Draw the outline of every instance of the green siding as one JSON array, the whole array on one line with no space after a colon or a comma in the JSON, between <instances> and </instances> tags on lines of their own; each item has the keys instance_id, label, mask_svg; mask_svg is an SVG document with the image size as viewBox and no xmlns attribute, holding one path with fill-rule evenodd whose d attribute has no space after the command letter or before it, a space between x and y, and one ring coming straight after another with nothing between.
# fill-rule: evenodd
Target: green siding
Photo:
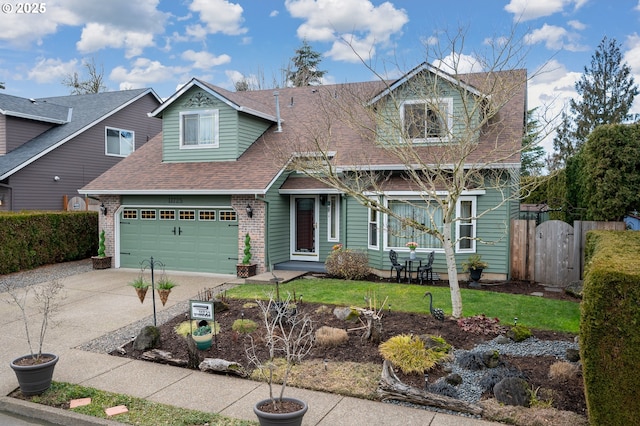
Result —
<instances>
[{"instance_id":1,"label":"green siding","mask_svg":"<svg viewBox=\"0 0 640 426\"><path fill-rule=\"evenodd\" d=\"M278 263L290 260L290 197L287 195L280 195L278 190L289 174L283 173L271 187L265 197L267 204L266 235L267 235L266 248L267 257L266 261L268 266Z\"/></svg>"},{"instance_id":2,"label":"green siding","mask_svg":"<svg viewBox=\"0 0 640 426\"><path fill-rule=\"evenodd\" d=\"M241 113L220 100L197 87L193 87L175 101L163 111L162 119L163 127L163 162L186 162L231 161L236 160L272 123L249 115ZM218 110L219 136L219 146L215 148L180 149L180 112L212 109ZM186 106L187 102L196 94L206 97L209 102L206 106L198 107Z\"/></svg>"}]
</instances>

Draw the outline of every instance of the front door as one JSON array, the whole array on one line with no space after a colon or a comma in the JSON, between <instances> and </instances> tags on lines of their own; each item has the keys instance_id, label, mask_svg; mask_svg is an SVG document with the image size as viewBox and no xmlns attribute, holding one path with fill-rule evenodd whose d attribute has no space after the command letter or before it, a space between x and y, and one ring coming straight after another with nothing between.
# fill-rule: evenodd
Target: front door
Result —
<instances>
[{"instance_id":1,"label":"front door","mask_svg":"<svg viewBox=\"0 0 640 426\"><path fill-rule=\"evenodd\" d=\"M318 216L318 205L316 196L298 196L292 198L291 207L291 237L291 260L312 261L319 261L318 253L319 233L317 220Z\"/></svg>"}]
</instances>

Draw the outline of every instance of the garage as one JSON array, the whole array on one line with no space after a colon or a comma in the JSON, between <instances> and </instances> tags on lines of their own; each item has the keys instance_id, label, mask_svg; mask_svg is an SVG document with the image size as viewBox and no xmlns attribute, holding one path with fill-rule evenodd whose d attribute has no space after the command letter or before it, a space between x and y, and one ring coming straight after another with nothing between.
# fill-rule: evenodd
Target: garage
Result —
<instances>
[{"instance_id":1,"label":"garage","mask_svg":"<svg viewBox=\"0 0 640 426\"><path fill-rule=\"evenodd\" d=\"M140 268L143 261L152 257L165 265L166 270L235 274L235 266L238 261L238 225L236 212L230 208L200 208L124 207L120 213L119 233L120 237L120 268Z\"/></svg>"}]
</instances>

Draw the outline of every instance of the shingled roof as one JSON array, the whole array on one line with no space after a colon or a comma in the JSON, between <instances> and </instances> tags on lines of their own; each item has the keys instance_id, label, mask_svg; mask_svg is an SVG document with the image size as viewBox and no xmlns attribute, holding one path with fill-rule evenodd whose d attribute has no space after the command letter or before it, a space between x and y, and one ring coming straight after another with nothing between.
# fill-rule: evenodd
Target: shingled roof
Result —
<instances>
[{"instance_id":1,"label":"shingled roof","mask_svg":"<svg viewBox=\"0 0 640 426\"><path fill-rule=\"evenodd\" d=\"M346 104L331 101L348 93L352 96L348 101L365 103L392 87L395 82L371 82L234 92L194 79L189 84L199 86L243 114L251 114L273 122L272 126L238 158L232 161L197 162L179 163L162 161L162 133L156 137L79 191L86 194L264 194L286 167L288 154L302 151L306 140L315 135L325 138L326 148L335 154L332 159L336 167L344 169L363 166L388 170L404 168L402 164L357 127L344 120L332 120L329 124L327 116L331 114L335 118L349 113L344 110L328 112L332 108L342 108ZM525 70L496 73L495 78L512 78L523 82L497 117L504 124L499 135L488 132L483 135L477 151L469 156L468 161L485 161L499 139L503 153L515 153L521 144L526 104ZM427 146L420 149L421 155L445 158L447 148L442 146ZM506 166L519 164L519 154L509 154L498 160ZM483 87L472 83L485 81L478 76L468 75L468 87L479 93ZM173 95L152 114L161 116L168 103L180 97ZM355 118L363 124L372 118L362 115ZM276 108L275 91L281 104ZM188 88L183 88L177 93L185 93ZM278 117L282 131L278 131Z\"/></svg>"},{"instance_id":2,"label":"shingled roof","mask_svg":"<svg viewBox=\"0 0 640 426\"><path fill-rule=\"evenodd\" d=\"M135 101L150 93L161 101L152 89L140 89L89 94L31 99L19 98L12 96L0 95L0 113L7 115L58 124L6 154L0 157L0 180L3 180L47 153Z\"/></svg>"}]
</instances>

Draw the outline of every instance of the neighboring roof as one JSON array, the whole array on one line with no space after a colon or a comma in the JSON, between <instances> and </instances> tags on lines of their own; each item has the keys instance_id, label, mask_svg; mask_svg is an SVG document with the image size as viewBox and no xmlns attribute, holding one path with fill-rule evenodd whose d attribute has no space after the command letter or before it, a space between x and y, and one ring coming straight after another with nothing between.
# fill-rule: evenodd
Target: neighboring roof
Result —
<instances>
[{"instance_id":1,"label":"neighboring roof","mask_svg":"<svg viewBox=\"0 0 640 426\"><path fill-rule=\"evenodd\" d=\"M71 118L71 107L56 104L52 102L45 102L34 99L28 99L4 94L0 94L0 114L7 116L11 116L50 123L59 124L67 123Z\"/></svg>"},{"instance_id":2,"label":"neighboring roof","mask_svg":"<svg viewBox=\"0 0 640 426\"><path fill-rule=\"evenodd\" d=\"M240 112L248 114L281 119L281 132L275 123L238 158L231 161L219 161L178 163L162 161L162 135L156 137L80 190L80 194L265 194L285 169L290 156L295 153L314 152L314 140L322 144L324 149L336 153L331 160L337 171L365 166L372 170L397 170L405 167L384 148L367 136L374 125L372 118L362 112L348 123L344 119L351 113L343 108L358 102L363 105L397 83L377 81L370 82L233 92L194 79L166 101L172 103L190 88L196 85ZM514 96L498 114L496 120L502 125L500 130L483 132L477 149L467 156L468 163L478 165L487 160L496 160L503 167L518 167L520 162L518 151L522 140L526 110L526 86L521 84ZM438 159L437 164L444 165L452 154L444 146L428 145L416 149L422 157ZM308 180L300 181L288 179L282 189L286 191L307 190L314 187ZM526 70L493 73L492 77L525 81ZM460 76L466 81L486 82L487 73L480 76L470 75ZM482 84L459 83L466 89L481 93ZM157 116L168 106L164 104L151 113ZM276 108L276 90L280 105ZM495 155L496 146L503 150Z\"/></svg>"},{"instance_id":3,"label":"neighboring roof","mask_svg":"<svg viewBox=\"0 0 640 426\"><path fill-rule=\"evenodd\" d=\"M132 90L108 92L93 94L53 97L36 99L34 103L25 98L28 103L32 103L32 113L37 106L45 110L56 111L67 110L71 112L67 121L48 130L8 153L0 157L0 180L5 179L34 161L85 131L97 123L112 115L150 93L160 102L162 101L152 89L145 88ZM13 99L11 105L22 104L24 112L29 110L24 103ZM0 97L0 102L7 99Z\"/></svg>"}]
</instances>

